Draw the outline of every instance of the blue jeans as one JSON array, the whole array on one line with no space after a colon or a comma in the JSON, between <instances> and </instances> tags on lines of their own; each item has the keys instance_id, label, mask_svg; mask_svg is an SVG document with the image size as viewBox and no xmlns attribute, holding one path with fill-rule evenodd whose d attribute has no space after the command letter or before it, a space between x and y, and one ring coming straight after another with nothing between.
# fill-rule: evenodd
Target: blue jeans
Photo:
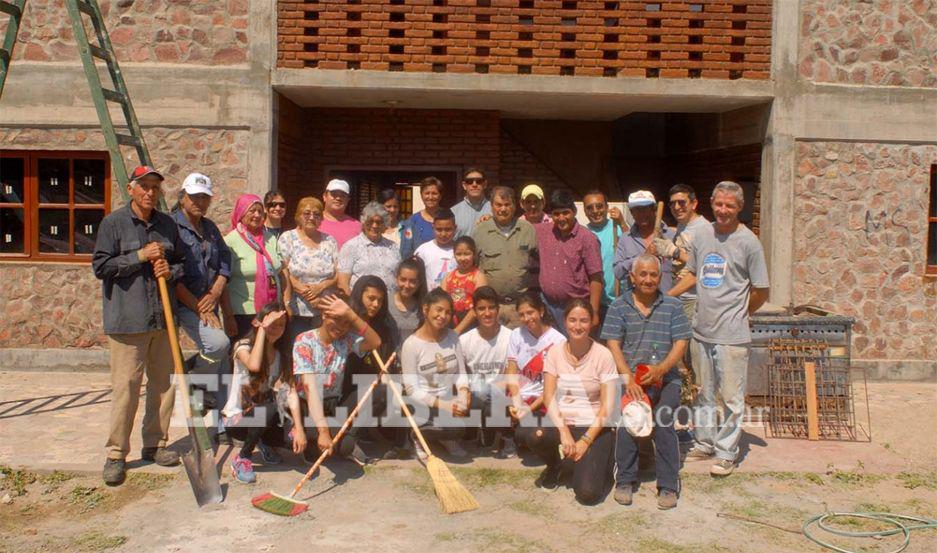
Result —
<instances>
[{"instance_id":1,"label":"blue jeans","mask_svg":"<svg viewBox=\"0 0 937 553\"><path fill-rule=\"evenodd\" d=\"M675 412L680 404L682 382L677 378L665 383L660 391L649 389L648 393L652 400L656 400L653 409L654 428L653 437L655 448L655 465L658 488L680 492L679 482L680 456L678 438L673 426ZM637 481L639 450L638 440L630 434L624 426L620 426L617 431L617 437L615 454L616 462L616 486L620 488L628 486Z\"/></svg>"},{"instance_id":2,"label":"blue jeans","mask_svg":"<svg viewBox=\"0 0 937 553\"><path fill-rule=\"evenodd\" d=\"M745 407L746 382L750 349L748 345L737 346L714 344L693 340L690 345L695 349L694 366L701 387L698 398L697 411L695 415L695 435L698 443L697 447L721 459L735 461L738 455L742 430L741 425ZM717 418L717 394L723 409L723 419L720 425Z\"/></svg>"},{"instance_id":3,"label":"blue jeans","mask_svg":"<svg viewBox=\"0 0 937 553\"><path fill-rule=\"evenodd\" d=\"M184 306L180 305L178 311L178 324L195 343L199 351L190 374L203 376L194 378L194 384L207 384L207 389L212 392L215 397L217 405L221 408L225 403L227 398L225 377L232 373L229 354L230 346L230 340L222 328L212 328L205 325L196 313ZM206 383L204 375L216 375L216 379L210 379Z\"/></svg>"},{"instance_id":4,"label":"blue jeans","mask_svg":"<svg viewBox=\"0 0 937 553\"><path fill-rule=\"evenodd\" d=\"M565 325L565 319L564 312L566 306L561 304L557 305L550 302L545 296L541 295L546 308L546 312L550 315L553 320L552 325L553 327L566 337L568 337L567 331Z\"/></svg>"}]
</instances>

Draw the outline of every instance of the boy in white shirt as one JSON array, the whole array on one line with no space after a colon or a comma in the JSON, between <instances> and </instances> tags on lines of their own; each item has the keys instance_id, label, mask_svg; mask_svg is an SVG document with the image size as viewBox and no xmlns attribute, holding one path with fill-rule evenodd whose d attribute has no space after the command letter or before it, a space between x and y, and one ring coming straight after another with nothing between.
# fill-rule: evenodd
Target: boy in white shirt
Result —
<instances>
[{"instance_id":1,"label":"boy in white shirt","mask_svg":"<svg viewBox=\"0 0 937 553\"><path fill-rule=\"evenodd\" d=\"M443 280L447 274L456 268L453 241L456 230L455 216L450 209L439 209L436 214L433 222L434 240L424 243L416 249L414 255L422 260L426 269L427 290L432 290L441 286Z\"/></svg>"},{"instance_id":2,"label":"boy in white shirt","mask_svg":"<svg viewBox=\"0 0 937 553\"><path fill-rule=\"evenodd\" d=\"M494 430L500 433L502 438L502 446L498 456L504 458L516 456L516 448L514 444L510 421L505 410L509 402L504 392L501 376L506 365L508 345L512 331L501 325L499 319L499 299L494 289L488 285L476 289L473 295L473 307L476 317L477 327L460 336L460 343L470 377L472 395L474 407L482 409L481 427L478 434L480 445L488 447L495 442Z\"/></svg>"}]
</instances>

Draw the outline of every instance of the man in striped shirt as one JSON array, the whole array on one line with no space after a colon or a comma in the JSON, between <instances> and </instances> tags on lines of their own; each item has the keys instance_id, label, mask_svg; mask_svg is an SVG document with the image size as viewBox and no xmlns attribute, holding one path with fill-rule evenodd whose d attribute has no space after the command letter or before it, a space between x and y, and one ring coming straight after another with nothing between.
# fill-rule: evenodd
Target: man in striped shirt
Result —
<instances>
[{"instance_id":1,"label":"man in striped shirt","mask_svg":"<svg viewBox=\"0 0 937 553\"><path fill-rule=\"evenodd\" d=\"M662 269L659 257L642 253L633 263L630 274L633 288L616 299L610 307L601 334L612 353L618 370L624 380L627 394L634 400L639 400L647 394L653 407L654 435L659 509L675 508L680 487L679 478L680 455L677 435L673 427L674 413L680 404L681 376L675 364L683 357L692 332L681 303L678 299L662 294L659 289ZM618 431L616 450L616 482L615 501L630 506L634 489L637 484L638 458L638 443L623 425ZM635 380L635 370L640 365L646 365L648 370Z\"/></svg>"}]
</instances>

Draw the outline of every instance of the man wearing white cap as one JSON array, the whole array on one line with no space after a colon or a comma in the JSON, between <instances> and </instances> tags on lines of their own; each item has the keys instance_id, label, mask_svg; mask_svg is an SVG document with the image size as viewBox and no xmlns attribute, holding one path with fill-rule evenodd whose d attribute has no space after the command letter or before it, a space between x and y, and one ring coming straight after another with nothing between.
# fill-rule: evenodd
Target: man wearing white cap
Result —
<instances>
[{"instance_id":1,"label":"man wearing white cap","mask_svg":"<svg viewBox=\"0 0 937 553\"><path fill-rule=\"evenodd\" d=\"M184 248L184 275L176 284L175 291L180 304L178 311L178 323L198 347L198 354L187 362L188 369L198 376L192 380L213 393L204 400L207 408L221 408L226 398L220 377L229 373L229 339L219 318L219 304L227 300L225 289L231 274L231 252L216 224L205 216L213 198L212 180L204 174L192 173L184 180L177 205L173 209L172 216L177 225ZM233 334L236 330L233 314L227 307L224 311L227 330Z\"/></svg>"},{"instance_id":2,"label":"man wearing white cap","mask_svg":"<svg viewBox=\"0 0 937 553\"><path fill-rule=\"evenodd\" d=\"M361 225L359 221L349 216L345 212L350 199L350 186L346 181L339 179L331 179L327 185L323 197L325 208L323 220L320 225L319 230L333 237L338 244L339 248L346 242L361 233Z\"/></svg>"},{"instance_id":3,"label":"man wearing white cap","mask_svg":"<svg viewBox=\"0 0 937 553\"><path fill-rule=\"evenodd\" d=\"M634 223L628 232L620 238L615 256L614 267L615 277L622 282L622 293L634 288L629 276L635 259L645 253L660 256L652 243L655 237L656 201L654 196L650 191L640 190L629 195L628 202L628 207L634 218ZM663 272L661 276L660 290L665 293L672 287L671 258L661 258ZM660 231L663 237L673 241L673 232L662 221Z\"/></svg>"}]
</instances>

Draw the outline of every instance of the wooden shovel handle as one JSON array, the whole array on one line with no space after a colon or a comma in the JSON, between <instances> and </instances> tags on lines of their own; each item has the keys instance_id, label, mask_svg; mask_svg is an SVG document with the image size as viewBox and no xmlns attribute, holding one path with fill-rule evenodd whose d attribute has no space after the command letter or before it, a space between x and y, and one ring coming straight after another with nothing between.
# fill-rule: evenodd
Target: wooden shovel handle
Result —
<instances>
[{"instance_id":1,"label":"wooden shovel handle","mask_svg":"<svg viewBox=\"0 0 937 553\"><path fill-rule=\"evenodd\" d=\"M363 405L370 397L380 380L382 375L385 371L384 366L381 366L381 371L366 391L350 414L348 416L339 430L333 438L333 444L341 439L350 427ZM324 461L332 452L332 448L323 451L315 462L295 487L289 497L293 498L300 490ZM387 361L391 363L394 358L396 353L395 351ZM376 354L376 349L372 353Z\"/></svg>"},{"instance_id":2,"label":"wooden shovel handle","mask_svg":"<svg viewBox=\"0 0 937 553\"><path fill-rule=\"evenodd\" d=\"M657 204L655 219L654 234L655 237L660 238L662 235L661 224L662 224L664 209L664 202L660 200Z\"/></svg>"},{"instance_id":3,"label":"wooden shovel handle","mask_svg":"<svg viewBox=\"0 0 937 553\"><path fill-rule=\"evenodd\" d=\"M182 395L182 402L187 420L191 420L193 416L192 408L190 402L188 388L183 367L183 362L181 348L179 342L177 330L174 319L167 283L165 277L158 277L158 287L172 352L174 372L178 380L177 387Z\"/></svg>"},{"instance_id":4,"label":"wooden shovel handle","mask_svg":"<svg viewBox=\"0 0 937 553\"><path fill-rule=\"evenodd\" d=\"M392 378L388 378L387 381L388 385L391 389L416 435L424 450L428 453L431 451L410 411L397 385L394 383ZM381 360L379 353L375 351L373 353L379 364L382 368L386 366Z\"/></svg>"}]
</instances>

